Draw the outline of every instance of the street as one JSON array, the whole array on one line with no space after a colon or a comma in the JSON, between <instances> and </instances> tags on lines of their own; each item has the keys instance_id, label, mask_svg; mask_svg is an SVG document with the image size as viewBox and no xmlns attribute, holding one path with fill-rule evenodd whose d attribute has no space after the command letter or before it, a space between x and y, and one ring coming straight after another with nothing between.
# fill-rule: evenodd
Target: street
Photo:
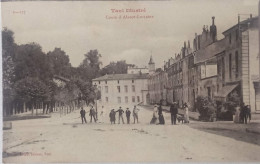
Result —
<instances>
[{"instance_id":1,"label":"street","mask_svg":"<svg viewBox=\"0 0 260 164\"><path fill-rule=\"evenodd\" d=\"M170 113L164 113L166 125L149 125L152 115L152 111L139 106L140 110L139 114L140 124L120 124L110 125L108 118L108 111L103 119L104 123L90 123L88 113L86 116L87 120L87 124L81 124L79 109L67 115L60 117L59 113L53 113L51 118L12 121L13 126L12 129L3 131L3 162L7 163L14 162L113 162L232 162L260 162L260 145L259 134L245 132L245 128L249 127L254 128L259 128L259 124L237 125L230 122L215 122L211 123L193 121L189 124L180 124L173 126L170 123ZM133 122L131 116L131 123Z\"/></svg>"}]
</instances>

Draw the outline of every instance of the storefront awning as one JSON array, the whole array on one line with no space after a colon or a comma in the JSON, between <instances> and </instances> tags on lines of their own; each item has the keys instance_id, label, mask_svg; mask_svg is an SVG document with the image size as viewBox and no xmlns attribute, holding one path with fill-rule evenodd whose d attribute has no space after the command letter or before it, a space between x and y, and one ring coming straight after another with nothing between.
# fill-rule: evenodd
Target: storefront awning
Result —
<instances>
[{"instance_id":1,"label":"storefront awning","mask_svg":"<svg viewBox=\"0 0 260 164\"><path fill-rule=\"evenodd\" d=\"M215 96L216 99L223 99L224 98L225 99L229 93L231 93L238 85L239 84L236 84L232 85L228 85L223 87L221 91L218 92Z\"/></svg>"}]
</instances>

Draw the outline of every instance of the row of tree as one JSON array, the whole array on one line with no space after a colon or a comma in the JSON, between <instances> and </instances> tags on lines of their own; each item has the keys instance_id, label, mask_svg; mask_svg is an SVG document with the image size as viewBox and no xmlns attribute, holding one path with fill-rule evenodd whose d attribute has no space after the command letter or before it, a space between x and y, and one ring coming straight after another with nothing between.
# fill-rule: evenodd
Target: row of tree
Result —
<instances>
[{"instance_id":1,"label":"row of tree","mask_svg":"<svg viewBox=\"0 0 260 164\"><path fill-rule=\"evenodd\" d=\"M4 116L22 112L29 110L33 113L35 109L43 108L43 113L51 112L58 107L68 107L72 110L79 106L83 102L88 104L94 101L96 94L95 89L91 84L92 79L102 75L114 73L127 73L127 68L128 64L124 61L113 62L101 69L101 64L100 60L101 56L97 50L91 50L84 55L85 57L81 64L77 67L72 67L69 57L62 49L56 48L48 53L44 53L40 45L36 43L31 43L19 45L14 42L14 33L5 27L2 31L2 43L3 49L2 53L3 79L3 114ZM58 85L53 79L60 79L65 85Z\"/></svg>"}]
</instances>

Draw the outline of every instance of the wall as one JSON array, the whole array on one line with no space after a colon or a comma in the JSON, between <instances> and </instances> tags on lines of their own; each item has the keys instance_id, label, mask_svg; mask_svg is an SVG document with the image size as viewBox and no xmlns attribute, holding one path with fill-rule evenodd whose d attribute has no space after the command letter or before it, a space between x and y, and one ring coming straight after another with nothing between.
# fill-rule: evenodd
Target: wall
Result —
<instances>
[{"instance_id":1,"label":"wall","mask_svg":"<svg viewBox=\"0 0 260 164\"><path fill-rule=\"evenodd\" d=\"M145 102L147 101L142 98L147 97L143 95L148 92L148 79L135 79L133 84L131 80L119 80L119 84L118 85L118 80L108 80L106 85L105 81L100 81L100 85L97 81L92 82L97 85L98 89L99 87L101 91L101 100L98 101L98 106L115 107L119 108L117 107L121 106L125 108L127 107L131 108L135 105L145 101ZM135 87L135 92L132 91L132 85L136 86ZM108 92L107 94L104 87L108 86ZM118 97L121 97L121 103L118 103ZM125 97L127 96L128 98L128 103L125 102ZM135 102L132 102L132 96L136 97L135 98ZM125 91L125 86L128 86L128 92ZM120 86L120 94L118 91L117 86ZM137 101L137 96L139 96L140 102ZM108 97L108 102L106 102L106 97Z\"/></svg>"}]
</instances>

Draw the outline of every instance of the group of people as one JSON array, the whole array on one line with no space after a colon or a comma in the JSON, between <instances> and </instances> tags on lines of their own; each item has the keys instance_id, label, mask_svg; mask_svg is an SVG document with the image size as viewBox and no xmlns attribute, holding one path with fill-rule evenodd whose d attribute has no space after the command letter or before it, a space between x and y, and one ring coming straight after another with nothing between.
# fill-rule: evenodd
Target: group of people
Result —
<instances>
[{"instance_id":1,"label":"group of people","mask_svg":"<svg viewBox=\"0 0 260 164\"><path fill-rule=\"evenodd\" d=\"M237 107L234 109L236 109L234 122L236 123L240 123L247 124L248 120L250 123L251 117L251 110L250 105L245 105L243 102L240 107L238 104Z\"/></svg>"},{"instance_id":2,"label":"group of people","mask_svg":"<svg viewBox=\"0 0 260 164\"><path fill-rule=\"evenodd\" d=\"M131 113L132 113L133 119L134 120L133 123L138 123L138 113L140 110L135 105L132 111L132 112L128 109L127 107L125 112L120 106L118 110L112 109L109 114L110 123L113 124L117 123L116 122L116 115L118 112L118 123L119 125L121 120L123 124L125 124L124 119L124 112L127 122L127 124L130 124ZM179 105L175 102L173 102L170 106L171 119L171 123L172 125L176 125L176 121L178 118L178 122L180 120L185 123L189 123L188 106L185 102L183 106L185 112L183 117L178 117L177 118ZM161 103L160 105L156 105L155 103L154 107L152 119L150 122L150 124L165 124L165 120L163 114L163 109ZM89 111L90 121L91 123L93 119L96 123L97 121L97 114L93 106L91 106ZM87 123L86 116L87 111L86 113L82 106L80 112L82 123ZM100 113L100 117L103 118L104 116L104 108L103 105Z\"/></svg>"},{"instance_id":3,"label":"group of people","mask_svg":"<svg viewBox=\"0 0 260 164\"><path fill-rule=\"evenodd\" d=\"M172 125L176 125L176 123L177 119L185 123L189 123L189 120L188 107L187 103L184 103L183 107L185 111L184 116L178 118L178 111L179 105L175 102L173 102L170 106L171 119L171 123ZM152 121L151 119L150 124L165 124L164 116L163 115L162 110L162 106L160 103L159 107L156 103L154 106Z\"/></svg>"},{"instance_id":4,"label":"group of people","mask_svg":"<svg viewBox=\"0 0 260 164\"><path fill-rule=\"evenodd\" d=\"M116 114L118 111L118 124L120 124L120 120L122 120L123 125L124 123L124 119L123 115L124 111L121 106L120 108L119 106L119 108L116 112L115 109L112 109L109 114L109 116L111 124L115 124L116 120ZM135 105L133 111L133 112L134 124L137 122L138 124L138 112L140 111ZM125 115L126 113L127 123L128 124L130 124L130 120L131 112L128 107L127 109L126 107Z\"/></svg>"},{"instance_id":5,"label":"group of people","mask_svg":"<svg viewBox=\"0 0 260 164\"><path fill-rule=\"evenodd\" d=\"M92 117L96 123L97 119L96 116L96 112L93 107L92 105L89 112L90 120L91 123L92 121ZM82 106L80 112L82 123L83 125L84 122L87 123L86 118L86 112L83 108Z\"/></svg>"},{"instance_id":6,"label":"group of people","mask_svg":"<svg viewBox=\"0 0 260 164\"><path fill-rule=\"evenodd\" d=\"M115 111L115 109L112 109L109 114L109 116L111 124L115 124L116 120L116 114L118 111L118 124L120 124L120 120L122 120L123 125L125 123L124 120L123 114L125 113L126 115L127 120L127 124L130 124L130 120L131 112L128 107L125 112L122 107L119 107L119 109ZM97 121L97 114L92 105L89 111L90 121L91 122L92 122L92 118L96 123ZM134 106L133 112L132 116L133 115L134 122L132 123L138 123L138 112L141 110ZM81 107L80 114L82 122L82 124L85 123L87 123L86 117L86 113L88 113L82 108L84 107ZM102 105L102 109L100 113L100 114L101 119L104 115L103 107Z\"/></svg>"}]
</instances>

